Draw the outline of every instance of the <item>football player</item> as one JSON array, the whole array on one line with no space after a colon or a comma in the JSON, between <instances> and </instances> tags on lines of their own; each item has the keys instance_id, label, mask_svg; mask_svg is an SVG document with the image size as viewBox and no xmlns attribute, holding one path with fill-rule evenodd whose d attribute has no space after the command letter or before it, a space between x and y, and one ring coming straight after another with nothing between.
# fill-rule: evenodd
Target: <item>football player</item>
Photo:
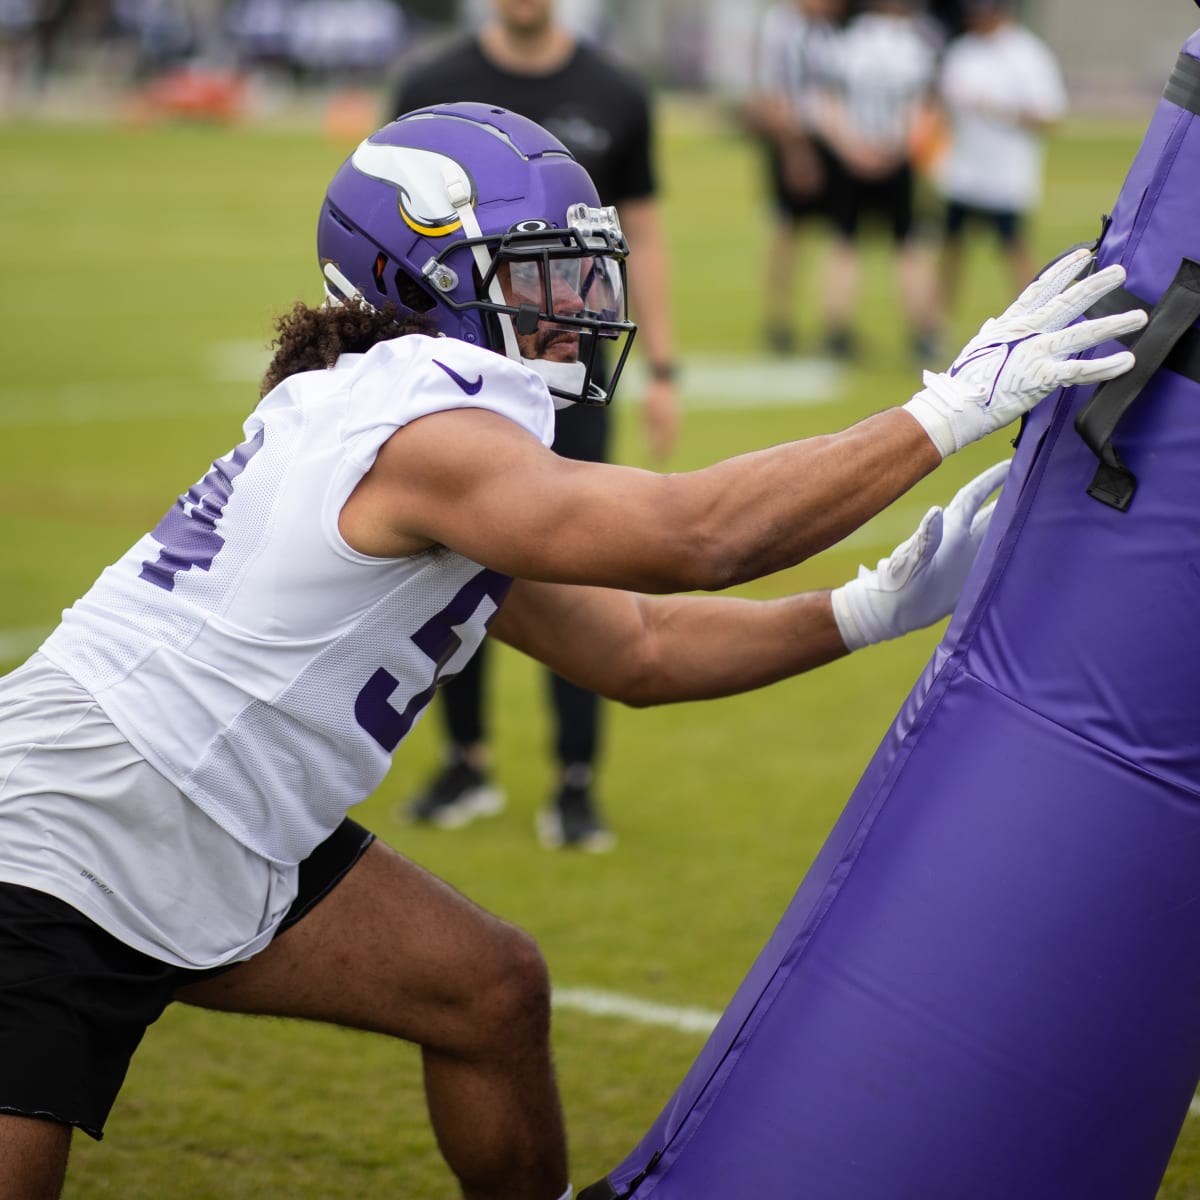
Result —
<instances>
[{"instance_id":1,"label":"football player","mask_svg":"<svg viewBox=\"0 0 1200 1200\"><path fill-rule=\"evenodd\" d=\"M973 482L888 559L838 588L765 601L673 593L712 592L791 566L847 535L958 449L1009 422L1059 385L1108 379L1130 368L1130 352L1075 357L1144 323L1142 311L1072 323L1124 276L1116 267L1071 283L1089 264L1085 252L1060 261L909 401L828 436L784 444L676 476L560 458L548 449L555 405L608 402L634 330L624 308L625 243L616 217L563 146L534 123L488 105L451 104L409 114L363 142L333 177L319 217L317 246L329 301L282 318L277 353L243 436L68 612L37 653L0 683L0 1198L57 1197L74 1127L98 1138L142 1032L172 1000L223 1010L308 1018L396 1036L422 1048L429 1109L439 1146L465 1197L552 1200L569 1195L567 1151L549 1048L550 987L545 964L530 936L481 909L346 817L375 788L434 692L490 633L579 683L632 706L721 696L763 686L943 617L952 607L982 536L1004 464ZM601 342L615 366L607 391L592 374Z\"/></svg>"}]
</instances>

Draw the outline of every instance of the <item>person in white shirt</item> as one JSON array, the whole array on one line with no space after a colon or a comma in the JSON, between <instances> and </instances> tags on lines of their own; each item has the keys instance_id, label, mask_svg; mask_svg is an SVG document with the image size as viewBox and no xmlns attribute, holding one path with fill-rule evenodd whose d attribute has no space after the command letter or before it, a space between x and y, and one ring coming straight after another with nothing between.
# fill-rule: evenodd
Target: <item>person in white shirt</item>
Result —
<instances>
[{"instance_id":1,"label":"person in white shirt","mask_svg":"<svg viewBox=\"0 0 1200 1200\"><path fill-rule=\"evenodd\" d=\"M964 0L965 31L947 46L937 89L950 127L949 147L937 173L938 186L945 200L945 221L941 267L942 297L947 311L953 311L959 297L965 228L973 224L991 228L999 240L1014 289L1031 279L1035 268L1029 241L1028 220L1041 198L1045 133L1066 113L1068 98L1059 65L1052 50L1014 17L1011 0Z\"/></svg>"},{"instance_id":2,"label":"person in white shirt","mask_svg":"<svg viewBox=\"0 0 1200 1200\"><path fill-rule=\"evenodd\" d=\"M551 1057L549 971L533 940L373 837L346 814L374 790L432 697L490 634L594 691L634 706L725 696L763 686L946 616L974 559L1006 463L980 475L888 558L840 587L765 600L703 594L788 568L846 536L959 449L1014 420L1060 385L1112 378L1134 365L1129 351L1087 360L1078 354L1144 325L1142 311L1074 323L1125 277L1119 265L1073 283L1092 256L1069 254L969 343L958 363L907 400L833 435L784 444L674 475L565 458L550 449L557 406L607 403L635 332L624 301L626 244L617 215L564 145L537 124L491 104L452 103L413 111L362 142L332 178L318 217L317 251L328 299L319 308L298 302L278 323L277 351L243 435L69 610L38 651L0 685L0 1200L55 1200L61 1193L73 1128L99 1137L139 1039L169 1003L329 1022L404 1039L421 1048L431 1124L464 1200L564 1200L570 1196L566 1140ZM601 341L615 348L604 385L597 369Z\"/></svg>"}]
</instances>

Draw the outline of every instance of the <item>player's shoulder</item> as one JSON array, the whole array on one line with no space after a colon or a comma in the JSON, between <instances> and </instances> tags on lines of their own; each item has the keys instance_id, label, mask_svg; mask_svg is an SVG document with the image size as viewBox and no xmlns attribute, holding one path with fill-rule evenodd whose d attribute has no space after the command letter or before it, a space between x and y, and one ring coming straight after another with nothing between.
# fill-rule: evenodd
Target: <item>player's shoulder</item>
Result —
<instances>
[{"instance_id":1,"label":"player's shoulder","mask_svg":"<svg viewBox=\"0 0 1200 1200\"><path fill-rule=\"evenodd\" d=\"M386 365L390 368L420 372L446 363L458 370L507 376L511 370L513 377L533 374L519 364L485 347L457 338L435 334L409 333L378 343L363 355L363 368L372 369Z\"/></svg>"},{"instance_id":2,"label":"player's shoulder","mask_svg":"<svg viewBox=\"0 0 1200 1200\"><path fill-rule=\"evenodd\" d=\"M356 399L355 408L386 412L398 425L438 411L471 408L488 409L512 419L542 441L552 436L554 405L545 383L536 372L492 350L454 338L413 333L379 343L362 356L350 385Z\"/></svg>"}]
</instances>

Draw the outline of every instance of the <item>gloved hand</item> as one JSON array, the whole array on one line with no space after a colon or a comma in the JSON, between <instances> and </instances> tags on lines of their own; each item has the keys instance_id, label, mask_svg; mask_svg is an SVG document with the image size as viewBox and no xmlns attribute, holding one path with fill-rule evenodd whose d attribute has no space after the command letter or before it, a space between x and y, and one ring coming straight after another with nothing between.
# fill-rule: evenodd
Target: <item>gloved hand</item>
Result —
<instances>
[{"instance_id":1,"label":"gloved hand","mask_svg":"<svg viewBox=\"0 0 1200 1200\"><path fill-rule=\"evenodd\" d=\"M1116 264L1071 285L1094 256L1085 248L1065 256L1029 285L1002 316L987 320L945 373L924 372L924 388L903 406L921 424L943 457L1011 422L1060 386L1096 383L1121 375L1133 366L1134 356L1128 350L1092 360L1069 357L1145 326L1147 315L1142 309L1070 324L1103 296L1124 283L1125 269Z\"/></svg>"},{"instance_id":2,"label":"gloved hand","mask_svg":"<svg viewBox=\"0 0 1200 1200\"><path fill-rule=\"evenodd\" d=\"M831 592L834 616L847 648L851 651L928 626L948 615L954 607L990 521L995 504L981 505L1005 479L1011 463L1006 461L994 465L963 487L944 511L936 505L927 512L915 533L872 570L861 566L857 577Z\"/></svg>"}]
</instances>

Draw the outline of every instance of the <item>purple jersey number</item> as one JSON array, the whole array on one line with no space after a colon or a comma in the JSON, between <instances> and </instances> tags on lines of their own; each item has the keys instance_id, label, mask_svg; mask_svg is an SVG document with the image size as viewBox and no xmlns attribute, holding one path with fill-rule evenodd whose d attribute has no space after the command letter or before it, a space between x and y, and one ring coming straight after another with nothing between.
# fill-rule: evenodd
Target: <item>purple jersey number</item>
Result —
<instances>
[{"instance_id":1,"label":"purple jersey number","mask_svg":"<svg viewBox=\"0 0 1200 1200\"><path fill-rule=\"evenodd\" d=\"M469 580L444 609L433 616L412 636L412 640L434 665L433 676L428 686L411 697L402 711L392 705L391 698L401 682L383 667L376 670L358 694L354 709L357 722L385 751L391 754L407 734L419 714L430 701L437 687L454 677L445 673L445 666L462 644L455 627L469 620L485 597L489 597L498 610L511 584L511 578L485 568Z\"/></svg>"},{"instance_id":2,"label":"purple jersey number","mask_svg":"<svg viewBox=\"0 0 1200 1200\"><path fill-rule=\"evenodd\" d=\"M207 571L226 542L215 527L231 496L234 482L263 444L264 433L261 428L254 438L240 444L226 458L217 460L207 474L172 506L150 535L161 544L162 548L156 560L144 562L139 577L167 591L174 590L177 575L194 567Z\"/></svg>"}]
</instances>

